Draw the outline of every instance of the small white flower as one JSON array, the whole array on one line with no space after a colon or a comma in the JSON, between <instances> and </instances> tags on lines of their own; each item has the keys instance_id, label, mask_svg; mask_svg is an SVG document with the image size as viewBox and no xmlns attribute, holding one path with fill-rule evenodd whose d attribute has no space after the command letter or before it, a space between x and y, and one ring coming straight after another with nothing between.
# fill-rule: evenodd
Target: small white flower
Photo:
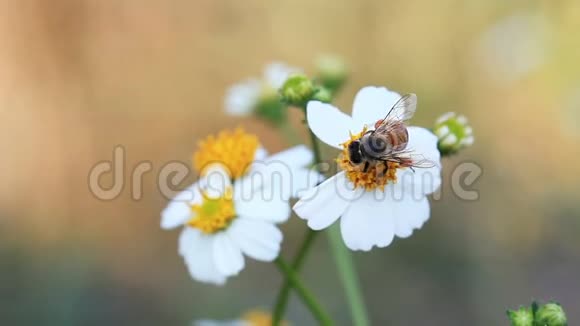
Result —
<instances>
[{"instance_id":1,"label":"small white flower","mask_svg":"<svg viewBox=\"0 0 580 326\"><path fill-rule=\"evenodd\" d=\"M312 162L312 154L305 146L298 146L266 158L266 152L255 142L253 136L238 130L232 133L223 132L200 143L200 148L194 156L194 167L203 175L200 180L175 197L162 212L161 228L168 229L184 226L179 241L179 254L183 257L192 277L198 281L223 285L228 277L238 274L245 266L244 255L262 261L272 261L278 256L283 236L276 224L285 222L290 215L288 200L299 192L313 187L319 179L319 175L305 167Z\"/></svg>"},{"instance_id":2,"label":"small white flower","mask_svg":"<svg viewBox=\"0 0 580 326\"><path fill-rule=\"evenodd\" d=\"M284 83L288 77L292 74L301 72L301 70L281 62L272 62L265 67L264 74L264 78L266 83L272 88L276 90L280 88Z\"/></svg>"},{"instance_id":3,"label":"small white flower","mask_svg":"<svg viewBox=\"0 0 580 326\"><path fill-rule=\"evenodd\" d=\"M343 150L338 160L340 166L343 170L321 184L305 193L293 208L298 216L306 220L311 229L320 230L328 227L341 216L341 231L344 242L350 249L369 251L373 246L386 247L391 243L395 235L402 238L410 236L414 229L419 229L431 214L427 196L437 190L441 183L440 172L440 154L437 148L437 137L427 130L419 127L408 127L408 143L406 150L412 151L409 158L419 158L431 162L431 166L412 169L389 164L386 172L378 173L371 168L367 173L355 168L344 158L348 153L347 147L350 142L360 138L365 131L374 129L375 122L383 119L390 108L402 97L398 94L380 87L365 87L359 91L354 100L352 117L343 113L332 105L314 101L309 102L307 108L307 119L310 128L320 140L331 146Z\"/></svg>"},{"instance_id":4,"label":"small white flower","mask_svg":"<svg viewBox=\"0 0 580 326\"><path fill-rule=\"evenodd\" d=\"M249 115L253 111L259 100L262 88L261 82L256 79L249 79L231 86L227 91L225 101L226 112L232 115L237 116Z\"/></svg>"},{"instance_id":5,"label":"small white flower","mask_svg":"<svg viewBox=\"0 0 580 326\"><path fill-rule=\"evenodd\" d=\"M546 62L551 48L549 43L553 38L551 27L548 20L542 13L520 12L501 19L486 30L477 43L474 53L480 67L484 68L486 73L497 82L504 83L515 82L524 78L538 69Z\"/></svg>"},{"instance_id":6,"label":"small white flower","mask_svg":"<svg viewBox=\"0 0 580 326\"><path fill-rule=\"evenodd\" d=\"M276 96L277 91L291 74L299 72L300 70L279 62L274 62L266 66L261 80L253 78L243 81L232 86L227 90L225 100L225 108L226 112L232 115L237 116L249 115L254 112L260 101L264 97Z\"/></svg>"}]
</instances>

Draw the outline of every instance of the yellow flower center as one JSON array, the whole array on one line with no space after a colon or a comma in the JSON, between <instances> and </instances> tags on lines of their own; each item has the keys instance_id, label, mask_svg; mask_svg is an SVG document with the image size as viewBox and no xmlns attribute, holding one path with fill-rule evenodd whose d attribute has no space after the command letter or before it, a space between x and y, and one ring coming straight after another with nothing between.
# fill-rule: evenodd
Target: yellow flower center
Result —
<instances>
[{"instance_id":1,"label":"yellow flower center","mask_svg":"<svg viewBox=\"0 0 580 326\"><path fill-rule=\"evenodd\" d=\"M236 216L230 187L222 197L215 198L211 198L205 195L201 204L197 204L191 205L191 210L194 217L189 220L187 224L191 227L196 228L207 234L212 234L222 230L229 226L229 225Z\"/></svg>"},{"instance_id":2,"label":"yellow flower center","mask_svg":"<svg viewBox=\"0 0 580 326\"><path fill-rule=\"evenodd\" d=\"M216 136L211 135L199 142L198 149L193 155L193 165L195 170L199 173L212 164L219 163L223 165L228 171L231 177L234 179L241 177L247 172L248 168L254 160L256 152L259 146L258 138L254 135L246 133L243 129L239 128L233 131L222 131Z\"/></svg>"},{"instance_id":3,"label":"yellow flower center","mask_svg":"<svg viewBox=\"0 0 580 326\"><path fill-rule=\"evenodd\" d=\"M242 319L250 325L253 326L272 326L272 318L271 314L263 311L257 310L252 310L242 315ZM280 324L283 326L288 326L289 324L283 320Z\"/></svg>"},{"instance_id":4,"label":"yellow flower center","mask_svg":"<svg viewBox=\"0 0 580 326\"><path fill-rule=\"evenodd\" d=\"M338 164L341 169L345 171L347 178L354 184L355 188L362 188L369 192L379 188L382 192L388 183L397 183L396 171L400 167L399 163L393 162L374 161L370 163L366 171L364 171L365 163L359 164L354 164L350 162L348 146L354 141L360 140L367 131L366 125L360 133L350 135L350 140L342 144L343 150L337 159Z\"/></svg>"}]
</instances>

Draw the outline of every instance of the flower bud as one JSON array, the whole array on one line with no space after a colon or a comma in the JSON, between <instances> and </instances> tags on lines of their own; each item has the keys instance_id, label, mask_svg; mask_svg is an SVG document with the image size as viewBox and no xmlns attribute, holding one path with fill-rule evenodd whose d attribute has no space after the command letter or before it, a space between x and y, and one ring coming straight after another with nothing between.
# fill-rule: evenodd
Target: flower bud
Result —
<instances>
[{"instance_id":1,"label":"flower bud","mask_svg":"<svg viewBox=\"0 0 580 326\"><path fill-rule=\"evenodd\" d=\"M474 139L472 132L472 128L468 124L467 119L462 115L458 115L452 112L448 112L439 117L436 121L434 131L438 138L438 147L442 155L448 155L456 153L461 149L473 145Z\"/></svg>"},{"instance_id":2,"label":"flower bud","mask_svg":"<svg viewBox=\"0 0 580 326\"><path fill-rule=\"evenodd\" d=\"M343 60L336 56L330 55L326 55L318 58L316 63L317 73L317 77L318 81L332 93L336 92L345 82L348 74L347 68Z\"/></svg>"},{"instance_id":3,"label":"flower bud","mask_svg":"<svg viewBox=\"0 0 580 326\"><path fill-rule=\"evenodd\" d=\"M307 102L311 99L315 92L315 87L313 83L306 75L297 74L289 77L285 82L281 88L280 93L282 100L288 104L297 106L304 107Z\"/></svg>"},{"instance_id":4,"label":"flower bud","mask_svg":"<svg viewBox=\"0 0 580 326\"><path fill-rule=\"evenodd\" d=\"M330 103L331 102L333 97L331 92L325 87L322 86L318 87L315 94L313 95L312 100L318 101L326 103Z\"/></svg>"},{"instance_id":5,"label":"flower bud","mask_svg":"<svg viewBox=\"0 0 580 326\"><path fill-rule=\"evenodd\" d=\"M510 320L512 326L534 326L534 315L532 309L529 307L521 307L517 310L508 310L507 313Z\"/></svg>"},{"instance_id":6,"label":"flower bud","mask_svg":"<svg viewBox=\"0 0 580 326\"><path fill-rule=\"evenodd\" d=\"M547 303L547 304L540 306L535 315L535 321L537 326L567 326L567 319L563 309L559 304L555 303Z\"/></svg>"}]
</instances>

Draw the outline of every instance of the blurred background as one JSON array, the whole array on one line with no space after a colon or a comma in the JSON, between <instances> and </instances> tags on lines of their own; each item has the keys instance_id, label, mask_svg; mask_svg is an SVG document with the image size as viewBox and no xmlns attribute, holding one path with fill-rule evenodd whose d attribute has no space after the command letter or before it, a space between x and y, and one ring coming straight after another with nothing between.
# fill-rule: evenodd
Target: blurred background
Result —
<instances>
[{"instance_id":1,"label":"blurred background","mask_svg":"<svg viewBox=\"0 0 580 326\"><path fill-rule=\"evenodd\" d=\"M223 113L224 92L229 85L251 76L259 76L265 64L277 59L312 72L316 56L327 53L339 55L350 65L351 77L336 102L348 113L356 90L367 85L383 85L401 92L416 92L421 104L414 123L430 127L437 116L450 110L464 113L470 120L477 140L472 148L445 162L445 181L456 164L473 160L485 171L474 187L481 194L478 201L465 202L455 197L445 184L442 200L433 203L431 220L411 238L397 241L386 249L355 255L373 325L507 325L505 310L538 299L559 301L566 309L571 324L580 319L580 83L580 2L573 0L549 1L325 1L221 1L5 0L0 6L0 325L186 325L198 317L233 318L252 308L270 308L282 279L272 265L248 260L247 268L223 288L192 282L176 250L178 231L169 232L159 229L159 213L168 201L156 190L157 173L163 164L173 160L189 162L198 139L223 128L241 126L259 135L270 152L289 146L279 132L255 118L234 119ZM119 198L105 202L92 197L87 184L89 170L99 161L110 160L115 145L125 146L128 168L144 160L151 161L154 170L145 176L143 199L132 201L128 184ZM320 237L310 257L303 276L342 326L351 324L325 238ZM286 237L282 253L289 258L300 241L306 225L293 218L282 227ZM306 309L294 298L287 318L297 325L314 325ZM301 116L292 115L297 126Z\"/></svg>"}]
</instances>

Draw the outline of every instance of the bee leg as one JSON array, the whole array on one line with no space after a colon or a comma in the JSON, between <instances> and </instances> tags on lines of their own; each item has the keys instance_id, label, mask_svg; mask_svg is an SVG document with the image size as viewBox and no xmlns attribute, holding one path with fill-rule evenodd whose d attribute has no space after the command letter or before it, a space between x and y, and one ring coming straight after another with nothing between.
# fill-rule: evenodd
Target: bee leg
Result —
<instances>
[{"instance_id":1,"label":"bee leg","mask_svg":"<svg viewBox=\"0 0 580 326\"><path fill-rule=\"evenodd\" d=\"M367 161L365 161L365 165L364 166L363 171L365 174L368 170L369 166L369 162Z\"/></svg>"},{"instance_id":2,"label":"bee leg","mask_svg":"<svg viewBox=\"0 0 580 326\"><path fill-rule=\"evenodd\" d=\"M389 168L387 163L385 162L384 164L383 175L386 175L387 171L388 173Z\"/></svg>"}]
</instances>

